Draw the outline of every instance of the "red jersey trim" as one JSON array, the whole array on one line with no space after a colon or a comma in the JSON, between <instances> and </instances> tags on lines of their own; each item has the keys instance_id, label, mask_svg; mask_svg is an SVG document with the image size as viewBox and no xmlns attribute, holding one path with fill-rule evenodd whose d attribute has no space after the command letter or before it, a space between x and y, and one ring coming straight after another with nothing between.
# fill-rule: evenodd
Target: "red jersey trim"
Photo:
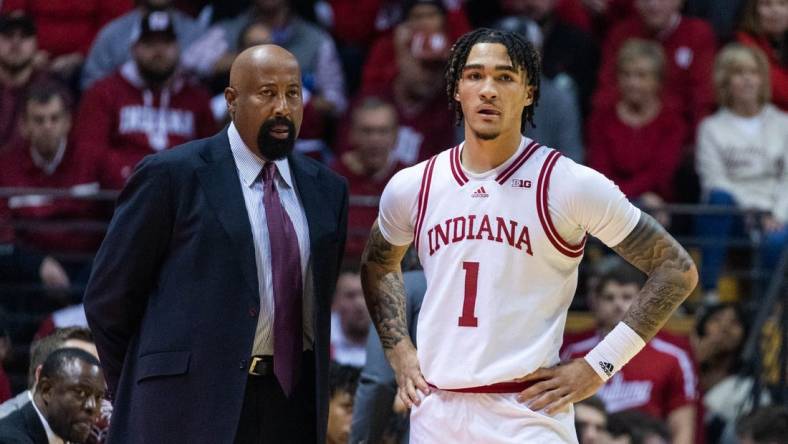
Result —
<instances>
[{"instance_id":1,"label":"red jersey trim","mask_svg":"<svg viewBox=\"0 0 788 444\"><path fill-rule=\"evenodd\" d=\"M461 152L459 145L458 145L451 149L449 154L451 170L454 177L460 187L469 181L463 170L461 166L460 156Z\"/></svg>"},{"instance_id":2,"label":"red jersey trim","mask_svg":"<svg viewBox=\"0 0 788 444\"><path fill-rule=\"evenodd\" d=\"M532 141L520 155L505 169L494 179L501 185L502 185L532 156L541 145L534 141Z\"/></svg>"},{"instance_id":3,"label":"red jersey trim","mask_svg":"<svg viewBox=\"0 0 788 444\"><path fill-rule=\"evenodd\" d=\"M513 381L509 382L505 382L482 386L471 387L455 389L442 389L430 383L429 386L435 389L452 392L461 393L518 393L528 388L535 383L532 381L528 381L520 382Z\"/></svg>"},{"instance_id":4,"label":"red jersey trim","mask_svg":"<svg viewBox=\"0 0 788 444\"><path fill-rule=\"evenodd\" d=\"M418 209L414 235L415 245L416 251L418 251L419 245L419 236L424 217L426 212L429 194L434 167L437 156L437 154L428 160L423 173L422 181L418 197Z\"/></svg>"},{"instance_id":5,"label":"red jersey trim","mask_svg":"<svg viewBox=\"0 0 788 444\"><path fill-rule=\"evenodd\" d=\"M548 156L541 168L537 190L537 213L543 228L549 240L558 251L567 256L574 258L582 256L587 237L585 235L579 244L573 245L564 240L558 233L551 219L548 207L548 191L551 174L554 166L561 154L554 149Z\"/></svg>"}]
</instances>

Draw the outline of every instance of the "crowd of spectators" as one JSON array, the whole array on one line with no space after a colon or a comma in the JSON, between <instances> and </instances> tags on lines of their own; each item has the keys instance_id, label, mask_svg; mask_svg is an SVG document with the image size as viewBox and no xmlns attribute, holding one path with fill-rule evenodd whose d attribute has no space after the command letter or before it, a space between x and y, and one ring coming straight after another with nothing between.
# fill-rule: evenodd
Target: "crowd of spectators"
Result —
<instances>
[{"instance_id":1,"label":"crowd of spectators","mask_svg":"<svg viewBox=\"0 0 788 444\"><path fill-rule=\"evenodd\" d=\"M304 122L295 150L327 164L348 179L351 194L346 262L356 264L377 214L377 199L393 173L461 142L463 136L447 103L444 68L452 43L464 33L481 25L519 32L542 52L540 97L532 127L525 134L610 177L630 199L675 232L700 239L698 252L703 307L687 337L660 334L591 400L576 407L580 442L736 442L763 442L764 410L742 419L742 414L773 402L767 393L756 404L747 396L754 381L741 373L740 355L750 326L750 313L739 305L723 304L719 284L731 259L727 239L759 239L758 259L769 275L788 243L788 85L788 0L155 0L0 0L0 330L0 357L6 361L9 377L0 362L0 402L34 383L24 380L29 342L70 325L85 325L80 299L102 232L112 213L112 199L144 156L213 134L228 123L224 92L233 58L245 48L264 43L277 43L292 52L300 63L304 93ZM368 398L370 375L384 374L378 356L367 362L376 340L364 304L358 272L349 265L338 282L332 321L332 443L363 433L349 428L357 382L367 418L381 406ZM639 273L619 263L588 264L591 278L581 293L597 325L588 331L568 333L561 354L566 360L584 354L622 317L642 283ZM683 224L666 209L673 203L707 204L740 210L703 214ZM402 415L387 411L375 437L393 442L407 436ZM383 408L401 413L388 387ZM773 421L787 420L773 412Z\"/></svg>"}]
</instances>

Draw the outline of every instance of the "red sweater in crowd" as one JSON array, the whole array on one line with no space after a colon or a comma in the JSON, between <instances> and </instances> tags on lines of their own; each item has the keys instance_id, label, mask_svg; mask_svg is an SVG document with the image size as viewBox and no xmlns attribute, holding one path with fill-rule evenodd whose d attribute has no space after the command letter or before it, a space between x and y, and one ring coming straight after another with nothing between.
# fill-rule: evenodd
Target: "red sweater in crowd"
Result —
<instances>
[{"instance_id":1,"label":"red sweater in crowd","mask_svg":"<svg viewBox=\"0 0 788 444\"><path fill-rule=\"evenodd\" d=\"M38 47L55 56L77 52L86 55L97 33L106 23L132 9L134 2L130 0L3 0L0 12L4 13L15 10L24 10L34 18L37 27Z\"/></svg>"},{"instance_id":2,"label":"red sweater in crowd","mask_svg":"<svg viewBox=\"0 0 788 444\"><path fill-rule=\"evenodd\" d=\"M379 208L378 201L387 183L396 172L405 167L402 163L392 163L384 171L372 176L355 172L348 167L341 159L337 159L331 166L333 170L347 179L351 198L348 214L348 232L346 248L346 256L353 258L359 258L365 246L371 228L377 217Z\"/></svg>"},{"instance_id":3,"label":"red sweater in crowd","mask_svg":"<svg viewBox=\"0 0 788 444\"><path fill-rule=\"evenodd\" d=\"M362 74L363 89L388 87L398 74L397 55L394 39L395 28L376 38L372 45L364 63ZM455 11L449 10L447 16L446 32L448 40L447 44L449 47L461 36L472 29L462 8L458 7Z\"/></svg>"},{"instance_id":4,"label":"red sweater in crowd","mask_svg":"<svg viewBox=\"0 0 788 444\"><path fill-rule=\"evenodd\" d=\"M97 250L104 232L83 230L84 226L59 226L47 225L35 226L36 222L78 223L85 220L96 221L102 218L101 205L95 200L60 198L38 195L23 195L0 200L1 209L12 222L27 221L33 223L26 227L17 227L14 231L14 242L42 252L93 253ZM53 170L47 171L35 163L28 143L22 142L0 156L0 187L41 188L67 188L77 192L88 194L99 189L99 179L95 168L97 164L89 158L78 154L73 146L67 145Z\"/></svg>"},{"instance_id":5,"label":"red sweater in crowd","mask_svg":"<svg viewBox=\"0 0 788 444\"><path fill-rule=\"evenodd\" d=\"M767 38L760 36L754 36L750 34L742 32L738 32L735 37L740 43L760 49L766 54L770 69L771 91L771 102L784 111L788 111L788 64L782 62L779 58L777 51L772 47Z\"/></svg>"},{"instance_id":6,"label":"red sweater in crowd","mask_svg":"<svg viewBox=\"0 0 788 444\"><path fill-rule=\"evenodd\" d=\"M618 94L617 87L617 53L625 41L632 38L643 38L655 40L662 45L666 59L666 71L663 86L664 96L681 104L686 121L694 131L702 118L711 113L715 106L715 99L712 74L716 47L716 40L711 26L701 19L681 17L675 27L664 35L658 36L650 34L638 16L622 22L611 30L603 46L602 63L599 72L598 89L594 99L595 105L608 105L616 102Z\"/></svg>"},{"instance_id":7,"label":"red sweater in crowd","mask_svg":"<svg viewBox=\"0 0 788 444\"><path fill-rule=\"evenodd\" d=\"M687 137L687 127L674 106L664 105L658 115L650 122L638 128L629 126L620 119L614 105L597 109L592 112L587 125L587 149L588 165L600 172L616 183L630 199L635 199L645 192L655 192L668 202L674 197L673 177L681 162L684 152L684 143Z\"/></svg>"},{"instance_id":8,"label":"red sweater in crowd","mask_svg":"<svg viewBox=\"0 0 788 444\"><path fill-rule=\"evenodd\" d=\"M78 150L91 153L101 159L105 175L104 182L107 187L121 189L134 167L144 156L199 138L207 137L215 133L215 122L211 113L209 93L201 86L182 77L175 77L165 88L155 91L147 89L139 76L133 62L127 62L120 70L92 86L83 96L76 122L75 137Z\"/></svg>"}]
</instances>

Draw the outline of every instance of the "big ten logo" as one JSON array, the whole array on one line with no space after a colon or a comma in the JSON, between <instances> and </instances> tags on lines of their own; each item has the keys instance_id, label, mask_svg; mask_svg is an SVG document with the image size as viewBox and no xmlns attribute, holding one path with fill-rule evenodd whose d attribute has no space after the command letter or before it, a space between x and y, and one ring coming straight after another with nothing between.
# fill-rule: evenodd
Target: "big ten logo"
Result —
<instances>
[{"instance_id":1,"label":"big ten logo","mask_svg":"<svg viewBox=\"0 0 788 444\"><path fill-rule=\"evenodd\" d=\"M533 183L529 180L519 179L512 179L511 186L517 188L531 188L532 184Z\"/></svg>"}]
</instances>

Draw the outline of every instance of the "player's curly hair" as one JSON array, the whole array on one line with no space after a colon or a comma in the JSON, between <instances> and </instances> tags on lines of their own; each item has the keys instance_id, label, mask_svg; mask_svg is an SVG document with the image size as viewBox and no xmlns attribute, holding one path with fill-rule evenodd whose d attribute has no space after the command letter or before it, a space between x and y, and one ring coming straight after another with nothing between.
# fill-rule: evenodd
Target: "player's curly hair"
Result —
<instances>
[{"instance_id":1,"label":"player's curly hair","mask_svg":"<svg viewBox=\"0 0 788 444\"><path fill-rule=\"evenodd\" d=\"M458 127L464 118L460 103L454 99L458 88L458 84L471 49L476 43L499 43L504 45L514 66L527 74L527 84L534 87L534 99L532 103L524 108L522 114L521 132L525 132L528 127L533 124L534 109L538 103L541 68L540 56L534 46L518 33L487 28L478 28L460 37L451 48L449 59L445 73L446 89L449 101L449 107L454 111L456 119L455 123Z\"/></svg>"}]
</instances>

